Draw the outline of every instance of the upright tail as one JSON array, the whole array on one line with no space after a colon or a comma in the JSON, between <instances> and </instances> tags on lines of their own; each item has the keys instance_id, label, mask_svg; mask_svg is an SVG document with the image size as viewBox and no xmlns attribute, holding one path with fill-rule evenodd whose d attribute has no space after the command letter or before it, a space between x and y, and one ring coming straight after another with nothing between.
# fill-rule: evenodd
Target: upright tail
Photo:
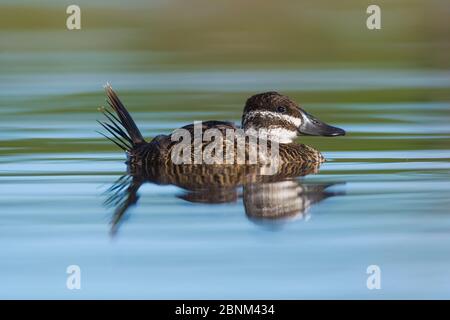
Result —
<instances>
[{"instance_id":1,"label":"upright tail","mask_svg":"<svg viewBox=\"0 0 450 320\"><path fill-rule=\"evenodd\" d=\"M98 121L102 127L108 131L112 136L111 138L100 132L99 133L106 137L122 149L128 152L132 150L137 144L144 143L145 141L141 133L137 127L136 124L108 82L105 87L107 98L107 102L111 108L115 111L116 115L107 109L103 108L102 112L109 121L102 122Z\"/></svg>"}]
</instances>

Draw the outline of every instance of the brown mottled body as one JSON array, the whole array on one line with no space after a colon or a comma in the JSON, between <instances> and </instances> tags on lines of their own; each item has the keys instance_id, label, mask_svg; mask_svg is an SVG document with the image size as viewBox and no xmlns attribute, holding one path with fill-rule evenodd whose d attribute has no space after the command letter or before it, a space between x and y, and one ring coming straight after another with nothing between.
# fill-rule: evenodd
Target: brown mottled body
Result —
<instances>
[{"instance_id":1,"label":"brown mottled body","mask_svg":"<svg viewBox=\"0 0 450 320\"><path fill-rule=\"evenodd\" d=\"M159 135L153 139L150 143L143 143L138 145L129 152L129 161L141 164L172 164L171 155L175 145L180 142L171 140L171 135ZM280 163L322 163L325 159L319 151L311 147L304 144L292 143L278 143L278 150ZM226 129L236 130L238 128L233 124L228 122L210 121L202 122L202 135L208 129L214 128L219 130L224 138L222 151L225 156L226 150ZM249 164L249 154L251 149L247 140L245 144L245 154L246 164ZM231 142L234 147L234 156L233 163L238 164L236 156L238 152L237 147L238 141L235 140ZM182 127L190 132L192 137L194 136L194 124ZM206 142L202 141L200 147L202 151L210 142ZM194 164L194 146L191 149L191 163ZM271 145L271 141L263 141L262 143L267 142L267 148L270 152Z\"/></svg>"}]
</instances>

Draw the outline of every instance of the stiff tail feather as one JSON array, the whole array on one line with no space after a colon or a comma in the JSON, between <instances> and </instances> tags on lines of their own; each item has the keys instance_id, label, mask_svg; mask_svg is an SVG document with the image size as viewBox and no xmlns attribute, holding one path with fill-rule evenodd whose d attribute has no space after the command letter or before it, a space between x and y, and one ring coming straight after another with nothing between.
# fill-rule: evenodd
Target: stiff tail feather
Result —
<instances>
[{"instance_id":1,"label":"stiff tail feather","mask_svg":"<svg viewBox=\"0 0 450 320\"><path fill-rule=\"evenodd\" d=\"M146 142L131 116L128 112L125 107L116 94L108 82L105 86L108 104L115 112L115 114L106 108L102 108L102 112L108 120L104 122L98 121L100 125L112 135L112 138L100 132L99 133L104 136L125 151L129 152L137 145Z\"/></svg>"}]
</instances>

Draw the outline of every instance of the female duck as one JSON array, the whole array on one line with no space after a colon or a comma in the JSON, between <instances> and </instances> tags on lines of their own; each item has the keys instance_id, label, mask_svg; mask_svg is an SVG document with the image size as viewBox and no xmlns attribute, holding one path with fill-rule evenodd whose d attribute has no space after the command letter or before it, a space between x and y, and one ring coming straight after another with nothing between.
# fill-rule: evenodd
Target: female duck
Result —
<instances>
[{"instance_id":1,"label":"female duck","mask_svg":"<svg viewBox=\"0 0 450 320\"><path fill-rule=\"evenodd\" d=\"M322 163L324 159L320 152L311 147L301 144L294 143L294 139L301 134L305 135L338 136L345 135L345 131L339 128L328 125L310 115L289 98L276 92L267 92L252 96L247 100L242 117L242 128L245 133L254 132L264 136L271 143L276 142L278 146L279 162L284 163ZM106 85L107 102L115 112L116 115L105 109L104 114L112 123L100 123L106 130L114 136L115 140L107 137L128 153L133 164L167 164L172 163L171 154L178 142L173 140L171 135L159 135L150 142L146 142L129 113L109 84ZM209 129L217 129L225 138L227 130L235 130L239 129L232 123L220 121L206 121L201 124L202 133ZM194 135L194 125L190 124L182 128ZM245 143L246 160L253 150ZM200 141L202 151L209 142Z\"/></svg>"}]
</instances>

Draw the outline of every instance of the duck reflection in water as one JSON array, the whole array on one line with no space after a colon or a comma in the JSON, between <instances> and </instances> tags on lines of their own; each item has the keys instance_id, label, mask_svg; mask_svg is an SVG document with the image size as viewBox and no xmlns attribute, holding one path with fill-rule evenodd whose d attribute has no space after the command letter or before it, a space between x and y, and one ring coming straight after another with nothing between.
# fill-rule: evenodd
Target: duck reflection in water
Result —
<instances>
[{"instance_id":1,"label":"duck reflection in water","mask_svg":"<svg viewBox=\"0 0 450 320\"><path fill-rule=\"evenodd\" d=\"M218 204L237 202L241 197L247 218L255 223L272 224L292 219L305 217L311 206L329 197L342 194L342 192L329 191L328 188L337 183L305 183L301 181L301 177L318 171L319 164L305 163L282 164L275 175L261 175L261 166L174 165L142 166L129 165L127 174L118 179L107 191L108 197L104 204L115 209L111 223L111 234L115 235L127 211L139 201L138 189L146 182L161 185L174 185L184 190L177 197L193 203Z\"/></svg>"}]
</instances>

